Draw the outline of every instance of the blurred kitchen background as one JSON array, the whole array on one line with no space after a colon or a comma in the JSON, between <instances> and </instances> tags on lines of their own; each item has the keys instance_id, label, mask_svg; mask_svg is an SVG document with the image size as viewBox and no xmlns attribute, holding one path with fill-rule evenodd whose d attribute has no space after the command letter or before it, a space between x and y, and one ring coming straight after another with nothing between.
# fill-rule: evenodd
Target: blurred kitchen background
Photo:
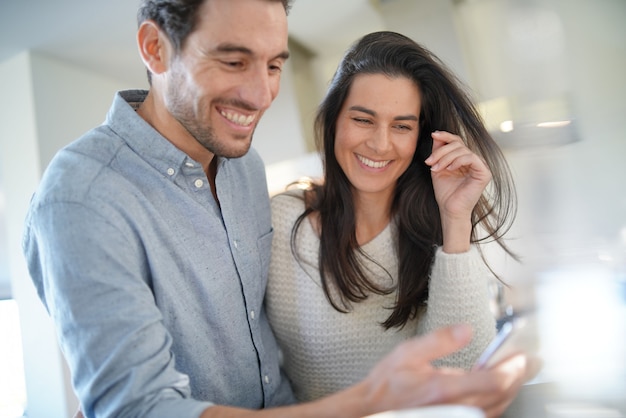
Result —
<instances>
[{"instance_id":1,"label":"blurred kitchen background","mask_svg":"<svg viewBox=\"0 0 626 418\"><path fill-rule=\"evenodd\" d=\"M626 0L296 0L289 16L291 58L284 72L280 95L259 126L253 143L265 160L271 194L301 176L320 176L320 162L314 151L311 126L315 109L344 50L359 36L375 30L393 30L404 33L435 52L471 90L492 133L499 140L513 169L519 197L518 217L508 236L511 247L523 257L520 264L489 247L488 256L509 287L504 288L505 302L520 310L532 308L537 312L537 334L545 367L507 413L508 417L556 418L569 417L626 417L626 163ZM0 0L0 417L70 417L77 406L51 324L30 281L20 248L22 225L28 203L48 162L57 150L103 120L116 90L147 87L144 69L136 51L135 38L137 0Z\"/></svg>"}]
</instances>

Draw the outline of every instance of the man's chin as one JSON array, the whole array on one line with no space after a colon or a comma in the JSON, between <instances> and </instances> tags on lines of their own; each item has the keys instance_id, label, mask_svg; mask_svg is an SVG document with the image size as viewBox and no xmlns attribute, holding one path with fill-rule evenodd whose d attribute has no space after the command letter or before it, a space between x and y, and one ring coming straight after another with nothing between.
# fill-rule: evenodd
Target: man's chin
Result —
<instances>
[{"instance_id":1,"label":"man's chin","mask_svg":"<svg viewBox=\"0 0 626 418\"><path fill-rule=\"evenodd\" d=\"M226 158L239 158L245 155L250 149L252 141L252 135L234 135L231 133L224 133L220 136L218 136L214 133L203 141L201 140L198 141L209 151L216 156Z\"/></svg>"},{"instance_id":2,"label":"man's chin","mask_svg":"<svg viewBox=\"0 0 626 418\"><path fill-rule=\"evenodd\" d=\"M241 146L231 147L227 149L223 149L221 153L214 153L220 157L229 158L238 158L242 157L247 154L250 149L251 145L251 141L248 141L244 144L236 144Z\"/></svg>"}]
</instances>

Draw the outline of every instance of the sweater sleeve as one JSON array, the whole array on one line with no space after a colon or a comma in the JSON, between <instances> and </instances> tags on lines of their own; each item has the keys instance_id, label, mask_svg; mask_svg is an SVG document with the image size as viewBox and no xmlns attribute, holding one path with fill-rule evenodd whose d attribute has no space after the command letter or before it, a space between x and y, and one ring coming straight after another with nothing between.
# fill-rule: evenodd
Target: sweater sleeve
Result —
<instances>
[{"instance_id":1,"label":"sweater sleeve","mask_svg":"<svg viewBox=\"0 0 626 418\"><path fill-rule=\"evenodd\" d=\"M460 323L469 323L473 329L473 338L470 344L457 352L438 360L434 364L438 367L456 367L466 369L470 369L481 353L495 335L496 331L496 323L494 315L490 308L490 296L488 284L492 277L485 265L476 247L472 246L469 252L457 254L446 254L441 247L437 249L430 276L429 289L429 296L426 310L418 324L418 334L424 334L439 328Z\"/></svg>"}]
</instances>

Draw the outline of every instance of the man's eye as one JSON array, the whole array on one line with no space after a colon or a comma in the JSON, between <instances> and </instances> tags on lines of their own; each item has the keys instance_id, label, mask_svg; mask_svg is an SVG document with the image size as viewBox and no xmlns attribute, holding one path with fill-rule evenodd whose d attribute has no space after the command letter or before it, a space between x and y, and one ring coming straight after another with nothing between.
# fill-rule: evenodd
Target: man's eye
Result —
<instances>
[{"instance_id":1,"label":"man's eye","mask_svg":"<svg viewBox=\"0 0 626 418\"><path fill-rule=\"evenodd\" d=\"M223 61L223 65L224 64L227 66L236 68L239 67L240 67L244 64L240 61Z\"/></svg>"},{"instance_id":2,"label":"man's eye","mask_svg":"<svg viewBox=\"0 0 626 418\"><path fill-rule=\"evenodd\" d=\"M275 72L282 72L282 66L278 65L270 65L269 68L270 71Z\"/></svg>"}]
</instances>

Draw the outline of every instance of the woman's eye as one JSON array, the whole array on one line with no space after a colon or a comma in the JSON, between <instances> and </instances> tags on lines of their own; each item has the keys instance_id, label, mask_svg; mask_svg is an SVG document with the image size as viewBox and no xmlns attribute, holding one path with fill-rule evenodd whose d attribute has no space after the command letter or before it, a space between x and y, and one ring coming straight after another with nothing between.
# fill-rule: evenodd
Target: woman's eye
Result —
<instances>
[{"instance_id":1,"label":"woman's eye","mask_svg":"<svg viewBox=\"0 0 626 418\"><path fill-rule=\"evenodd\" d=\"M358 123L371 124L371 121L368 119L355 117L355 118L352 119Z\"/></svg>"}]
</instances>

